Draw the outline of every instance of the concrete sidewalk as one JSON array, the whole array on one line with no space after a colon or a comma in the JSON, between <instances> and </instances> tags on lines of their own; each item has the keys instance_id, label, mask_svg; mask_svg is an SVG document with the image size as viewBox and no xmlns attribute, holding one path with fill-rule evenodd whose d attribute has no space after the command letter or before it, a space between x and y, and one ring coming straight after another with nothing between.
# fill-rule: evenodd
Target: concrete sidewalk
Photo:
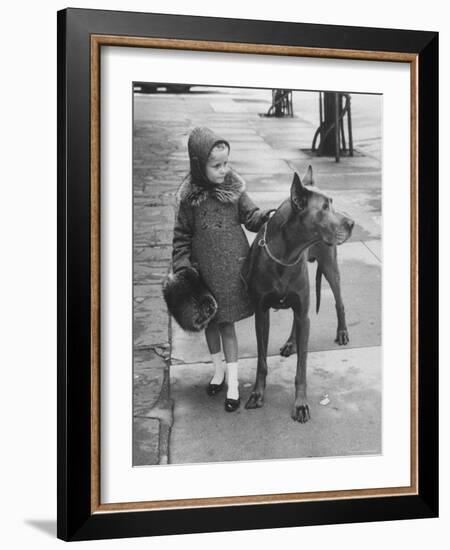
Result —
<instances>
[{"instance_id":1,"label":"concrete sidewalk","mask_svg":"<svg viewBox=\"0 0 450 550\"><path fill-rule=\"evenodd\" d=\"M248 411L243 406L232 415L224 412L223 393L211 398L204 391L210 379L211 366L203 363L179 366L171 370L171 395L175 403L174 421L171 434L170 462L175 464L184 463L213 462L285 458L323 457L381 453L381 351L379 347L342 351L315 352L308 355L308 389L311 420L302 426L290 418L294 396L295 358L270 357L268 363L269 370L264 407ZM250 394L256 370L256 358L240 360L240 393L244 403ZM320 404L324 397L328 396L329 404Z\"/></svg>"},{"instance_id":2,"label":"concrete sidewalk","mask_svg":"<svg viewBox=\"0 0 450 550\"><path fill-rule=\"evenodd\" d=\"M381 101L377 97L352 95L355 156L335 163L334 159L313 157L308 151L318 122L317 93L294 92L294 119L279 119L260 117L270 106L270 90L209 89L193 88L190 94L136 95L135 100L134 166L135 228L135 273L134 464L176 463L284 457L378 453L381 448L380 346L381 342ZM317 185L332 196L336 207L350 215L356 223L352 239L338 250L350 343L345 349L335 345L336 319L333 296L325 280L322 286L322 302L319 314L315 314L315 297L311 301L311 330L308 379L312 420L304 426L291 421L289 412L293 397L293 358L282 360L277 353L290 331L291 315L289 311L271 312L270 362L266 406L258 411L241 410L231 415L223 411L223 395L211 401L203 390L209 380L211 368L203 335L187 335L169 318L161 297L160 285L169 264L174 210L174 193L188 169L187 140L190 131L197 125L208 125L231 142L231 163L245 178L250 195L261 208L276 207L288 195L294 169L302 176L308 164L312 164ZM241 362L241 389L244 400L254 380L256 346L253 318L237 324ZM327 380L327 393L333 396L329 406L317 405L325 388L320 381ZM310 281L314 282L315 266L310 265ZM262 444L272 441L275 433L279 437L274 445Z\"/></svg>"}]
</instances>

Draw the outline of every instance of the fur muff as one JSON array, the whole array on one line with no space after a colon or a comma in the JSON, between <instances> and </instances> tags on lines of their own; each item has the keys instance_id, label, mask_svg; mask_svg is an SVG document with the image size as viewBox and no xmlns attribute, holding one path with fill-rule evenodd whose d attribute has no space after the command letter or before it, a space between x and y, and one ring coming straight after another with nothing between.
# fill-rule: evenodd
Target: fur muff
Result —
<instances>
[{"instance_id":1,"label":"fur muff","mask_svg":"<svg viewBox=\"0 0 450 550\"><path fill-rule=\"evenodd\" d=\"M203 330L214 317L216 315L218 307L215 299L201 279L197 271L193 268L185 268L173 274L169 274L163 285L163 295L170 313L174 318L182 329L186 331L195 332Z\"/></svg>"}]
</instances>

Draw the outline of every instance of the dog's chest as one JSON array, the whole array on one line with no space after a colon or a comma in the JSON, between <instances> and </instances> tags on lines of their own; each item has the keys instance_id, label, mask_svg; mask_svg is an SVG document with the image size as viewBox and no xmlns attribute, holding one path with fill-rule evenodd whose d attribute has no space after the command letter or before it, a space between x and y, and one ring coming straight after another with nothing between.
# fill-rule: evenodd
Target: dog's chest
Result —
<instances>
[{"instance_id":1,"label":"dog's chest","mask_svg":"<svg viewBox=\"0 0 450 550\"><path fill-rule=\"evenodd\" d=\"M266 304L270 307L276 309L284 309L291 308L294 304L297 304L304 292L308 292L308 280L307 275L302 277L300 275L299 270L292 270L291 274L287 269L276 281L275 280L271 291L267 294Z\"/></svg>"}]
</instances>

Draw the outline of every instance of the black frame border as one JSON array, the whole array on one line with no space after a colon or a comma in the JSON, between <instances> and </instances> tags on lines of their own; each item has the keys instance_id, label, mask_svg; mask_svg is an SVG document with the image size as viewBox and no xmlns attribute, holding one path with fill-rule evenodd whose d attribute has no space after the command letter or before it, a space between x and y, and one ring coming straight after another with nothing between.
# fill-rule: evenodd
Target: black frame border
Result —
<instances>
[{"instance_id":1,"label":"black frame border","mask_svg":"<svg viewBox=\"0 0 450 550\"><path fill-rule=\"evenodd\" d=\"M58 507L57 536L64 540L81 540L328 524L437 517L438 513L438 33L432 32L307 24L79 9L71 8L58 12L58 120L57 124L58 144L58 413ZM90 310L91 291L90 268L90 40L92 34L103 35L163 38L336 49L409 53L418 55L418 195L419 285L418 289L419 379L418 447L419 495L315 501L105 513L91 513L91 373Z\"/></svg>"}]
</instances>

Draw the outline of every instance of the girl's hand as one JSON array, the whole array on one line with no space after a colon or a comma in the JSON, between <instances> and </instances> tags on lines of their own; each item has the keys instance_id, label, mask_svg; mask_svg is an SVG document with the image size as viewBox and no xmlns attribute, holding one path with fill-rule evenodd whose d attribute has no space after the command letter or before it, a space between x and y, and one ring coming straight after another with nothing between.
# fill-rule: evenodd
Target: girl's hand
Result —
<instances>
[{"instance_id":1,"label":"girl's hand","mask_svg":"<svg viewBox=\"0 0 450 550\"><path fill-rule=\"evenodd\" d=\"M268 221L273 214L275 213L276 209L270 209L265 212L263 216L264 222Z\"/></svg>"}]
</instances>

